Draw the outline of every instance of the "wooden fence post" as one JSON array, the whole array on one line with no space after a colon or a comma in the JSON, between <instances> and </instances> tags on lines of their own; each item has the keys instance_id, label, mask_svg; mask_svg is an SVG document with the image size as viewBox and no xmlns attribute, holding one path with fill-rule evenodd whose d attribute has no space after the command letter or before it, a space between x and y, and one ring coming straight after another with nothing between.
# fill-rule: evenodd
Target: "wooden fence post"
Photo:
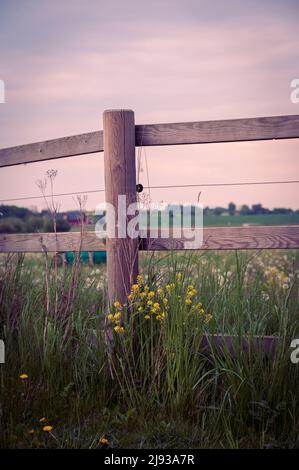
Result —
<instances>
[{"instance_id":1,"label":"wooden fence post","mask_svg":"<svg viewBox=\"0 0 299 470\"><path fill-rule=\"evenodd\" d=\"M118 239L120 218L119 217L118 199L118 195L126 195L126 209L130 203L136 202L136 175L135 152L135 131L134 112L130 110L106 110L103 115L103 125L105 180L106 202L114 206L115 214L115 238L110 238L107 233L107 270L108 292L110 306L116 300L120 301L123 305L127 300L127 296L130 291L132 284L136 282L136 278L138 273L138 239L129 238L127 234L127 225L132 216L125 216L125 224L126 236Z\"/></svg>"}]
</instances>

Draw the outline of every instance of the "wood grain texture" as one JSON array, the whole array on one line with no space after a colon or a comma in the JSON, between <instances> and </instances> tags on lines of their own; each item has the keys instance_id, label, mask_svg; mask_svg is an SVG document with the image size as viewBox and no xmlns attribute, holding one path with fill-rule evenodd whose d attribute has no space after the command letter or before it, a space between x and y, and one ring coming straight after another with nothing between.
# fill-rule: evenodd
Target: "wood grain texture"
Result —
<instances>
[{"instance_id":1,"label":"wood grain texture","mask_svg":"<svg viewBox=\"0 0 299 470\"><path fill-rule=\"evenodd\" d=\"M202 249L207 250L253 249L294 249L299 248L299 226L291 226L228 227L204 228L204 243ZM0 252L41 252L45 249L50 252L56 251L56 238L57 240L57 251L77 251L80 246L80 233L74 232L68 233L59 233L56 235L52 233L41 234L37 233L31 234L0 234ZM140 250L180 250L184 249L184 243L185 239L167 239L159 237L160 238L145 238L140 240ZM94 232L86 232L82 242L82 251L94 251L105 250L105 241L98 239Z\"/></svg>"},{"instance_id":2,"label":"wood grain texture","mask_svg":"<svg viewBox=\"0 0 299 470\"><path fill-rule=\"evenodd\" d=\"M299 248L299 226L261 226L239 227L206 227L203 231L203 244L201 249L206 250L220 250L243 249L268 249ZM142 248L153 251L158 250L181 250L185 249L185 241L190 240L190 236L181 237L179 232L173 231L177 238L164 238L161 232L158 238L147 237L142 239Z\"/></svg>"},{"instance_id":3,"label":"wood grain texture","mask_svg":"<svg viewBox=\"0 0 299 470\"><path fill-rule=\"evenodd\" d=\"M135 146L154 146L188 144L231 142L259 140L288 139L299 138L299 115L280 116L208 121L139 125L135 126ZM103 131L88 133L14 147L0 149L0 167L9 166L53 159L99 152L103 152Z\"/></svg>"},{"instance_id":4,"label":"wood grain texture","mask_svg":"<svg viewBox=\"0 0 299 470\"><path fill-rule=\"evenodd\" d=\"M80 248L81 237L79 232L71 232L67 233L39 233L17 234L0 234L0 252L35 252L40 253L45 251L50 252L78 251ZM106 249L106 245L105 240L101 240L97 238L94 232L85 232L82 245L82 251L100 251Z\"/></svg>"},{"instance_id":5,"label":"wood grain texture","mask_svg":"<svg viewBox=\"0 0 299 470\"><path fill-rule=\"evenodd\" d=\"M0 167L10 166L48 160L80 155L99 152L103 151L103 131L99 131L66 137L35 143L2 149L0 149Z\"/></svg>"},{"instance_id":6,"label":"wood grain texture","mask_svg":"<svg viewBox=\"0 0 299 470\"><path fill-rule=\"evenodd\" d=\"M140 125L136 125L136 146L153 146L170 145L189 144L212 143L231 142L261 140L284 139L299 138L299 115L288 115L284 116L280 116L222 120L162 124Z\"/></svg>"},{"instance_id":7,"label":"wood grain texture","mask_svg":"<svg viewBox=\"0 0 299 470\"><path fill-rule=\"evenodd\" d=\"M127 296L136 280L138 272L138 238L134 239L127 236L127 225L132 217L126 216L128 206L136 201L136 178L135 155L135 132L134 113L130 110L106 110L103 116L104 158L106 202L114 208L115 216L111 224L114 234L107 233L107 271L108 295L110 304L117 300L124 304L127 300ZM119 195L126 198L123 209L119 209ZM119 235L120 225L123 226L124 234ZM109 225L109 209L107 215L107 225Z\"/></svg>"}]
</instances>

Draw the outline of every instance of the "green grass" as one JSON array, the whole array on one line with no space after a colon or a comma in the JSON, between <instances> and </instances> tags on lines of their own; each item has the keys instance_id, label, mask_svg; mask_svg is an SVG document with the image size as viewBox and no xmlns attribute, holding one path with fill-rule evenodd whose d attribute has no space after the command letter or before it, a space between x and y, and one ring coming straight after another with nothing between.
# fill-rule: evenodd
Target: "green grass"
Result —
<instances>
[{"instance_id":1,"label":"green grass","mask_svg":"<svg viewBox=\"0 0 299 470\"><path fill-rule=\"evenodd\" d=\"M7 362L0 366L0 446L15 448L97 448L101 436L107 437L110 447L143 448L198 448L299 447L299 396L298 391L299 365L291 364L289 344L299 332L298 304L299 294L298 276L299 260L297 251L266 251L260 252L192 253L142 254L140 261L143 280L132 300L129 318L127 306L122 307L120 315L124 333L117 333L113 330L119 309L112 307L113 322L108 323L108 334L114 337L113 343L105 341L105 315L107 311L105 267L93 268L77 264L56 270L52 260L37 255L0 257L0 338L5 340ZM210 356L204 356L198 347L203 333L217 333L236 334L236 355L232 357L227 351L220 355L215 349ZM277 335L278 349L274 358L265 357L261 352L244 353L237 340L245 333L250 338L254 335ZM143 294L147 287L152 293L152 301L161 305L156 313L151 313ZM42 430L46 423L53 427L51 434ZM27 380L19 379L21 372L29 375ZM164 311L165 319L157 319Z\"/></svg>"},{"instance_id":2,"label":"green grass","mask_svg":"<svg viewBox=\"0 0 299 470\"><path fill-rule=\"evenodd\" d=\"M237 215L233 216L227 215L223 216L219 215L205 215L203 219L204 226L231 226L254 225L299 225L299 214L266 214L264 215ZM85 230L89 231L93 231L95 227L94 225L86 225ZM80 226L72 226L71 229L72 232L76 232L80 231ZM179 225L181 222L179 218L174 218L173 221L174 226Z\"/></svg>"},{"instance_id":3,"label":"green grass","mask_svg":"<svg viewBox=\"0 0 299 470\"><path fill-rule=\"evenodd\" d=\"M204 216L204 226L225 226L229 225L234 226L241 226L245 224L262 225L295 225L299 224L299 214L266 214L264 215L246 215L224 216L208 215Z\"/></svg>"}]
</instances>

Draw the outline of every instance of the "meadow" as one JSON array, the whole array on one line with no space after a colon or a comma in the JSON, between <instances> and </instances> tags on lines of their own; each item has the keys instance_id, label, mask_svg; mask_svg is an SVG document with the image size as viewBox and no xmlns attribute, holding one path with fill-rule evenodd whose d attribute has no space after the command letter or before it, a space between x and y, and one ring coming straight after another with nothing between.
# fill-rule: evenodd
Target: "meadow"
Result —
<instances>
[{"instance_id":1,"label":"meadow","mask_svg":"<svg viewBox=\"0 0 299 470\"><path fill-rule=\"evenodd\" d=\"M5 341L6 363L0 365L0 446L11 448L249 448L299 447L299 365L290 361L290 342L299 332L299 256L296 250L274 251L208 252L173 252L169 254L145 253L140 254L140 275L130 294L126 305L115 303L108 312L105 265L89 267L76 261L72 266L57 267L50 255L0 255L0 338ZM201 337L207 333L223 333L234 335L235 354L212 348L210 355L200 349ZM277 335L276 355L270 357L253 348L244 353L240 340L245 334L251 342L254 335Z\"/></svg>"}]
</instances>

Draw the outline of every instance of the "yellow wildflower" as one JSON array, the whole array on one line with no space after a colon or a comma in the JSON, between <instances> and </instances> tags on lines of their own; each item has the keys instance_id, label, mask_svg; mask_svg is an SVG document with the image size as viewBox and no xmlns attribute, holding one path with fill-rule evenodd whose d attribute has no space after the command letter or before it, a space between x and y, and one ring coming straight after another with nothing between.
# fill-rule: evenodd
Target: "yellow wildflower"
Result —
<instances>
[{"instance_id":1,"label":"yellow wildflower","mask_svg":"<svg viewBox=\"0 0 299 470\"><path fill-rule=\"evenodd\" d=\"M116 321L121 319L121 312L118 312L114 314L114 320Z\"/></svg>"},{"instance_id":2,"label":"yellow wildflower","mask_svg":"<svg viewBox=\"0 0 299 470\"><path fill-rule=\"evenodd\" d=\"M163 295L163 289L162 288L158 288L157 291L158 295L161 296Z\"/></svg>"},{"instance_id":3,"label":"yellow wildflower","mask_svg":"<svg viewBox=\"0 0 299 470\"><path fill-rule=\"evenodd\" d=\"M110 313L110 314L107 315L107 319L110 321L113 321L114 319L114 315Z\"/></svg>"},{"instance_id":4,"label":"yellow wildflower","mask_svg":"<svg viewBox=\"0 0 299 470\"><path fill-rule=\"evenodd\" d=\"M114 307L117 309L121 309L122 307L121 303L119 301L115 301L114 303Z\"/></svg>"},{"instance_id":5,"label":"yellow wildflower","mask_svg":"<svg viewBox=\"0 0 299 470\"><path fill-rule=\"evenodd\" d=\"M154 303L150 300L148 300L147 303L148 306L150 306Z\"/></svg>"},{"instance_id":6,"label":"yellow wildflower","mask_svg":"<svg viewBox=\"0 0 299 470\"><path fill-rule=\"evenodd\" d=\"M43 417L39 419L39 422L42 423L47 421L48 420L44 417Z\"/></svg>"},{"instance_id":7,"label":"yellow wildflower","mask_svg":"<svg viewBox=\"0 0 299 470\"><path fill-rule=\"evenodd\" d=\"M43 431L47 432L51 432L53 428L52 426L48 425L47 425L43 427Z\"/></svg>"},{"instance_id":8,"label":"yellow wildflower","mask_svg":"<svg viewBox=\"0 0 299 470\"><path fill-rule=\"evenodd\" d=\"M132 290L131 288L133 294L134 294L138 293L139 289L139 285L137 284L133 284L132 286Z\"/></svg>"},{"instance_id":9,"label":"yellow wildflower","mask_svg":"<svg viewBox=\"0 0 299 470\"><path fill-rule=\"evenodd\" d=\"M143 279L142 275L138 275L137 277L137 281L138 285L141 285L143 281Z\"/></svg>"},{"instance_id":10,"label":"yellow wildflower","mask_svg":"<svg viewBox=\"0 0 299 470\"><path fill-rule=\"evenodd\" d=\"M176 280L180 281L182 279L182 275L179 271L176 275Z\"/></svg>"},{"instance_id":11,"label":"yellow wildflower","mask_svg":"<svg viewBox=\"0 0 299 470\"><path fill-rule=\"evenodd\" d=\"M28 379L28 375L25 373L22 374L18 377L22 380L27 380Z\"/></svg>"},{"instance_id":12,"label":"yellow wildflower","mask_svg":"<svg viewBox=\"0 0 299 470\"><path fill-rule=\"evenodd\" d=\"M131 302L133 300L133 296L134 295L130 294L127 296L129 301Z\"/></svg>"},{"instance_id":13,"label":"yellow wildflower","mask_svg":"<svg viewBox=\"0 0 299 470\"><path fill-rule=\"evenodd\" d=\"M156 316L156 319L159 321L164 321L166 318L166 314L167 313L163 312L162 313Z\"/></svg>"},{"instance_id":14,"label":"yellow wildflower","mask_svg":"<svg viewBox=\"0 0 299 470\"><path fill-rule=\"evenodd\" d=\"M185 303L187 305L191 305L192 303L192 299L190 298L186 298Z\"/></svg>"},{"instance_id":15,"label":"yellow wildflower","mask_svg":"<svg viewBox=\"0 0 299 470\"><path fill-rule=\"evenodd\" d=\"M208 314L205 319L204 322L205 323L207 324L208 323L212 320L213 316L210 314Z\"/></svg>"},{"instance_id":16,"label":"yellow wildflower","mask_svg":"<svg viewBox=\"0 0 299 470\"><path fill-rule=\"evenodd\" d=\"M173 283L169 284L167 284L166 287L167 292L169 293L173 290L175 289L175 284Z\"/></svg>"},{"instance_id":17,"label":"yellow wildflower","mask_svg":"<svg viewBox=\"0 0 299 470\"><path fill-rule=\"evenodd\" d=\"M108 439L103 436L99 439L99 444L104 445L108 445L109 443Z\"/></svg>"},{"instance_id":18,"label":"yellow wildflower","mask_svg":"<svg viewBox=\"0 0 299 470\"><path fill-rule=\"evenodd\" d=\"M114 327L114 331L117 333L123 333L124 331L124 327L123 327L119 325L118 325Z\"/></svg>"},{"instance_id":19,"label":"yellow wildflower","mask_svg":"<svg viewBox=\"0 0 299 470\"><path fill-rule=\"evenodd\" d=\"M146 320L149 320L150 318L150 314L149 316L148 314L144 316L145 321Z\"/></svg>"},{"instance_id":20,"label":"yellow wildflower","mask_svg":"<svg viewBox=\"0 0 299 470\"><path fill-rule=\"evenodd\" d=\"M148 298L150 299L154 297L155 295L154 291L150 291L148 294Z\"/></svg>"}]
</instances>

